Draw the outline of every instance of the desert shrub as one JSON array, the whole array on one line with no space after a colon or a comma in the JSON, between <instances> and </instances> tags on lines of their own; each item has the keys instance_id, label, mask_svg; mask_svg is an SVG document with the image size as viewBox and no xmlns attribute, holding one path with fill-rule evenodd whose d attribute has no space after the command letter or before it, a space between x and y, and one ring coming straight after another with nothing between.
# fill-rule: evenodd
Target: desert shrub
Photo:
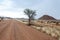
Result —
<instances>
[{"instance_id":1,"label":"desert shrub","mask_svg":"<svg viewBox=\"0 0 60 40\"><path fill-rule=\"evenodd\" d=\"M0 23L4 18L5 17L0 17Z\"/></svg>"},{"instance_id":2,"label":"desert shrub","mask_svg":"<svg viewBox=\"0 0 60 40\"><path fill-rule=\"evenodd\" d=\"M56 25L59 25L59 22L56 22Z\"/></svg>"}]
</instances>

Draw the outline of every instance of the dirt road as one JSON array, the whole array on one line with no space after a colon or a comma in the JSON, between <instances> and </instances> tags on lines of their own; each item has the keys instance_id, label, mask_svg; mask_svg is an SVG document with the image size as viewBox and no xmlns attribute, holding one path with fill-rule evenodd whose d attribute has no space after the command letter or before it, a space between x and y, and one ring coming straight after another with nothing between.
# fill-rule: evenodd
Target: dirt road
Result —
<instances>
[{"instance_id":1,"label":"dirt road","mask_svg":"<svg viewBox=\"0 0 60 40\"><path fill-rule=\"evenodd\" d=\"M4 21L0 22L0 40L58 40L54 38L53 38L48 35L38 31L28 26L27 26L24 24L15 20L7 20L9 21Z\"/></svg>"}]
</instances>

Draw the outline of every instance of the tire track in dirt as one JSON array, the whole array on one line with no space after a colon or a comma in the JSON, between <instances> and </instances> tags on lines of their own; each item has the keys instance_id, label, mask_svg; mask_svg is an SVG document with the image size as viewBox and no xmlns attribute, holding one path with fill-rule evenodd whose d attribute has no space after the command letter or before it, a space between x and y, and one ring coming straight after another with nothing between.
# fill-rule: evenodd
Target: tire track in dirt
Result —
<instances>
[{"instance_id":1,"label":"tire track in dirt","mask_svg":"<svg viewBox=\"0 0 60 40\"><path fill-rule=\"evenodd\" d=\"M25 35L20 31L23 31L19 29L17 24L16 26L15 24L15 30L16 34L15 32L16 36L16 40L29 40L25 37L27 36L23 36Z\"/></svg>"},{"instance_id":2,"label":"tire track in dirt","mask_svg":"<svg viewBox=\"0 0 60 40\"><path fill-rule=\"evenodd\" d=\"M6 28L10 26L10 22L9 24L6 24L3 26L2 27L0 30L1 30L0 33L1 36L2 31L3 33L5 29L8 29Z\"/></svg>"},{"instance_id":3,"label":"tire track in dirt","mask_svg":"<svg viewBox=\"0 0 60 40\"><path fill-rule=\"evenodd\" d=\"M7 26L3 25L5 26L0 33L0 40L10 40L11 31L12 27L10 26L12 23L13 22L9 22L5 25Z\"/></svg>"},{"instance_id":4,"label":"tire track in dirt","mask_svg":"<svg viewBox=\"0 0 60 40\"><path fill-rule=\"evenodd\" d=\"M9 23L11 22L7 21L2 21L4 22L0 22L0 33L5 29L8 24L11 25Z\"/></svg>"},{"instance_id":5,"label":"tire track in dirt","mask_svg":"<svg viewBox=\"0 0 60 40\"><path fill-rule=\"evenodd\" d=\"M12 28L11 33L10 40L16 40L16 32L15 29L16 31L15 26L14 24L15 24L14 20L11 26Z\"/></svg>"},{"instance_id":6,"label":"tire track in dirt","mask_svg":"<svg viewBox=\"0 0 60 40\"><path fill-rule=\"evenodd\" d=\"M26 39L22 33L22 31L21 33L17 26L14 20L14 23L11 25L13 26L12 30L11 34L12 32L11 36L12 34L11 39L12 40L26 40Z\"/></svg>"}]
</instances>

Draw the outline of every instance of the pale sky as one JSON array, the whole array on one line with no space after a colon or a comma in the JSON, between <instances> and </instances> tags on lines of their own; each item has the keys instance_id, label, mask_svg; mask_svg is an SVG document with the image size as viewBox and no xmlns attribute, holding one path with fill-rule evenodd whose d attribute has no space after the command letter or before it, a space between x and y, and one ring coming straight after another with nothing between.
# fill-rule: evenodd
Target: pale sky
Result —
<instances>
[{"instance_id":1,"label":"pale sky","mask_svg":"<svg viewBox=\"0 0 60 40\"><path fill-rule=\"evenodd\" d=\"M28 8L34 10L36 10L36 14L37 14L36 18L42 17L41 16L46 14L54 17L57 19L60 19L60 0L0 0L0 16L15 17L22 18L28 18L26 17L28 16L24 15L24 11L23 13L24 9Z\"/></svg>"}]
</instances>

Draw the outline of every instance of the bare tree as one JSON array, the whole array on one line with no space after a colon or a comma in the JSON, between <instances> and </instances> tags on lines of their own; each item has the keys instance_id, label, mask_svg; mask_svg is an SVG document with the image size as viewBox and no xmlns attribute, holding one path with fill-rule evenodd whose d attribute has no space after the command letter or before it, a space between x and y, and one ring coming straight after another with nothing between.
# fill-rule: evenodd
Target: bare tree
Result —
<instances>
[{"instance_id":1,"label":"bare tree","mask_svg":"<svg viewBox=\"0 0 60 40\"><path fill-rule=\"evenodd\" d=\"M25 9L24 12L28 17L29 19L28 18L29 24L28 23L29 27L31 24L31 20L34 19L35 14L36 16L36 11L28 9Z\"/></svg>"}]
</instances>

